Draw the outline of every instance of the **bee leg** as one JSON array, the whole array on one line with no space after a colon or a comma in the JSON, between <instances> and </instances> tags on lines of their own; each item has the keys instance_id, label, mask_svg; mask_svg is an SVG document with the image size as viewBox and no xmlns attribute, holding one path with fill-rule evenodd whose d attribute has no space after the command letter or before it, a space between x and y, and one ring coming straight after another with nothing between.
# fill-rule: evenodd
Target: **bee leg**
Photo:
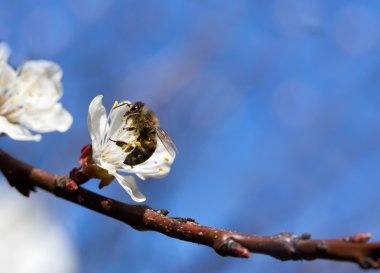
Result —
<instances>
[{"instance_id":1,"label":"bee leg","mask_svg":"<svg viewBox=\"0 0 380 273\"><path fill-rule=\"evenodd\" d=\"M113 142L118 146L121 147L126 144L128 144L126 142L117 140L114 140L110 138L108 139Z\"/></svg>"},{"instance_id":2,"label":"bee leg","mask_svg":"<svg viewBox=\"0 0 380 273\"><path fill-rule=\"evenodd\" d=\"M118 105L115 107L114 108L114 109L122 106L127 105L130 107L132 105L129 103L125 102L123 103L122 103Z\"/></svg>"},{"instance_id":3,"label":"bee leg","mask_svg":"<svg viewBox=\"0 0 380 273\"><path fill-rule=\"evenodd\" d=\"M132 145L129 143L123 141L119 141L113 140L110 138L108 139L113 142L118 146L125 152L130 152L134 149L133 145Z\"/></svg>"},{"instance_id":4,"label":"bee leg","mask_svg":"<svg viewBox=\"0 0 380 273\"><path fill-rule=\"evenodd\" d=\"M123 130L132 131L134 131L138 129L135 127L126 127L124 128L123 129Z\"/></svg>"},{"instance_id":5,"label":"bee leg","mask_svg":"<svg viewBox=\"0 0 380 273\"><path fill-rule=\"evenodd\" d=\"M123 150L128 153L129 152L131 152L134 148L131 144L127 144L129 145Z\"/></svg>"},{"instance_id":6,"label":"bee leg","mask_svg":"<svg viewBox=\"0 0 380 273\"><path fill-rule=\"evenodd\" d=\"M131 116L135 115L139 115L139 113L127 113L130 111L128 111L123 115L124 119L125 117L127 121Z\"/></svg>"},{"instance_id":7,"label":"bee leg","mask_svg":"<svg viewBox=\"0 0 380 273\"><path fill-rule=\"evenodd\" d=\"M116 142L120 142L121 141L111 139L110 137L109 140L116 143Z\"/></svg>"}]
</instances>

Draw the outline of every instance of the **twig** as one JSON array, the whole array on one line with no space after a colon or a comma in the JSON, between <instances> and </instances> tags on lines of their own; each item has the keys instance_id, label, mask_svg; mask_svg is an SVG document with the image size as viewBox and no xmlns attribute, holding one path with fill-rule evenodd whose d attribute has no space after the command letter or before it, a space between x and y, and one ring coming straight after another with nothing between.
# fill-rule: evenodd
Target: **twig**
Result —
<instances>
[{"instance_id":1,"label":"twig","mask_svg":"<svg viewBox=\"0 0 380 273\"><path fill-rule=\"evenodd\" d=\"M353 262L365 269L372 268L380 268L380 242L368 243L371 234L360 234L344 238L320 240L310 240L310 234L297 235L285 232L272 236L259 236L242 234L237 232L204 226L199 224L190 218L168 217L168 210L156 210L144 205L130 205L94 193L79 186L67 176L56 176L39 169L35 168L15 159L6 153L0 150L0 168L12 186L16 187L22 194L26 195L37 186L62 198L123 222L137 230L144 231L156 231L173 238L212 247L219 255L246 258L250 257L250 252L265 254L284 261L289 260L307 260L324 259Z\"/></svg>"}]
</instances>

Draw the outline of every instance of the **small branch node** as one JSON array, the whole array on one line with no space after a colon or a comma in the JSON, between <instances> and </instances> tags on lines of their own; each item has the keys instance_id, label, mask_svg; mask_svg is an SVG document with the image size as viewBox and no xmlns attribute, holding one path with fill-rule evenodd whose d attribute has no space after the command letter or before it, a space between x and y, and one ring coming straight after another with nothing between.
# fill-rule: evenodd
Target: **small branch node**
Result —
<instances>
[{"instance_id":1,"label":"small branch node","mask_svg":"<svg viewBox=\"0 0 380 273\"><path fill-rule=\"evenodd\" d=\"M69 178L68 177L63 175L60 175L55 177L55 187L60 189L64 189L65 187L65 185Z\"/></svg>"},{"instance_id":2,"label":"small branch node","mask_svg":"<svg viewBox=\"0 0 380 273\"><path fill-rule=\"evenodd\" d=\"M343 240L346 242L351 243L366 243L371 239L372 235L371 233L360 233L362 234L357 234L347 237L346 236Z\"/></svg>"},{"instance_id":3,"label":"small branch node","mask_svg":"<svg viewBox=\"0 0 380 273\"><path fill-rule=\"evenodd\" d=\"M101 201L101 205L104 210L109 211L111 208L113 203L112 200L108 199Z\"/></svg>"},{"instance_id":4,"label":"small branch node","mask_svg":"<svg viewBox=\"0 0 380 273\"><path fill-rule=\"evenodd\" d=\"M156 210L154 211L164 216L167 216L169 214L169 210L165 209L159 209L161 210Z\"/></svg>"},{"instance_id":5,"label":"small branch node","mask_svg":"<svg viewBox=\"0 0 380 273\"><path fill-rule=\"evenodd\" d=\"M321 240L317 245L317 250L320 254L324 254L327 253L328 249L326 242L323 240Z\"/></svg>"},{"instance_id":6,"label":"small branch node","mask_svg":"<svg viewBox=\"0 0 380 273\"><path fill-rule=\"evenodd\" d=\"M73 180L66 176L60 175L62 176L56 176L55 183L57 189L72 193L78 191L79 187L77 183Z\"/></svg>"},{"instance_id":7,"label":"small branch node","mask_svg":"<svg viewBox=\"0 0 380 273\"><path fill-rule=\"evenodd\" d=\"M77 202L80 204L84 203L85 199L80 195L78 195L77 198Z\"/></svg>"},{"instance_id":8,"label":"small branch node","mask_svg":"<svg viewBox=\"0 0 380 273\"><path fill-rule=\"evenodd\" d=\"M380 268L380 264L379 261L372 259L374 258L368 257L361 257L363 258L359 258L358 262L360 267L363 269L376 269Z\"/></svg>"},{"instance_id":9,"label":"small branch node","mask_svg":"<svg viewBox=\"0 0 380 273\"><path fill-rule=\"evenodd\" d=\"M217 253L222 256L230 256L244 258L249 258L250 254L249 250L233 239L231 238L225 238L227 239L215 241L214 248Z\"/></svg>"},{"instance_id":10,"label":"small branch node","mask_svg":"<svg viewBox=\"0 0 380 273\"><path fill-rule=\"evenodd\" d=\"M308 233L304 233L300 235L297 235L293 233L289 232L283 232L276 235L270 236L269 238L274 242L276 242L280 244L282 250L277 253L276 257L279 259L283 260L283 261L292 259L293 260L299 260L303 258L301 253L297 250L298 245L301 241L310 240L312 234Z\"/></svg>"},{"instance_id":11,"label":"small branch node","mask_svg":"<svg viewBox=\"0 0 380 273\"><path fill-rule=\"evenodd\" d=\"M179 221L177 222L185 223L190 222L196 224L198 224L195 219L191 218L177 217L170 217L173 219Z\"/></svg>"}]
</instances>

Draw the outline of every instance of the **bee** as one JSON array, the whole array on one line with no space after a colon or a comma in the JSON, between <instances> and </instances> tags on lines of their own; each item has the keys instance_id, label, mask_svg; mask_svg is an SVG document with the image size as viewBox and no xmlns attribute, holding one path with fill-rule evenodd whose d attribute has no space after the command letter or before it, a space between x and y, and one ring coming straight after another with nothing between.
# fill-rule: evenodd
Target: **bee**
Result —
<instances>
[{"instance_id":1,"label":"bee","mask_svg":"<svg viewBox=\"0 0 380 273\"><path fill-rule=\"evenodd\" d=\"M125 118L125 122L131 126L122 129L137 132L138 136L134 146L131 145L123 141L109 139L112 141L118 146L122 148L125 152L129 152L123 163L127 165L134 166L143 163L151 157L157 148L157 137L160 139L164 146L171 156L174 156L177 149L175 145L168 135L159 125L158 119L153 112L146 107L143 102L136 102L132 104L124 103L115 107L119 107L126 104L130 107L123 116Z\"/></svg>"}]
</instances>

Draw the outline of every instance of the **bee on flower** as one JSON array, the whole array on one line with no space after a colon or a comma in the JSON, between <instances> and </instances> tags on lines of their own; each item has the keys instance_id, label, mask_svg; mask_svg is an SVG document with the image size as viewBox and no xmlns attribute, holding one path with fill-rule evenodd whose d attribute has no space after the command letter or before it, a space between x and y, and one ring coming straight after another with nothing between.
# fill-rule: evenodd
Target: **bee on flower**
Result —
<instances>
[{"instance_id":1,"label":"bee on flower","mask_svg":"<svg viewBox=\"0 0 380 273\"><path fill-rule=\"evenodd\" d=\"M171 139L159 125L157 117L140 102L132 103L127 101L119 103L116 102L107 117L105 108L102 103L102 96L100 95L93 99L89 107L88 122L88 126L92 144L85 147L82 153L80 161L82 165L83 173L89 177L98 178L101 180L99 187L107 186L115 178L131 197L135 202L142 202L146 200L145 196L139 191L134 177L127 174L134 174L144 180L147 178L161 178L166 176L169 172L176 155L176 147Z\"/></svg>"},{"instance_id":2,"label":"bee on flower","mask_svg":"<svg viewBox=\"0 0 380 273\"><path fill-rule=\"evenodd\" d=\"M40 134L33 135L30 130L41 133L56 131L63 132L67 131L71 126L73 119L70 113L64 109L58 101L62 96L62 83L61 85L62 72L59 66L55 63L45 60L26 60L17 70L8 64L8 60L10 52L9 47L4 43L0 43L0 134L5 134L16 140L29 140L38 141L42 138Z\"/></svg>"}]
</instances>

